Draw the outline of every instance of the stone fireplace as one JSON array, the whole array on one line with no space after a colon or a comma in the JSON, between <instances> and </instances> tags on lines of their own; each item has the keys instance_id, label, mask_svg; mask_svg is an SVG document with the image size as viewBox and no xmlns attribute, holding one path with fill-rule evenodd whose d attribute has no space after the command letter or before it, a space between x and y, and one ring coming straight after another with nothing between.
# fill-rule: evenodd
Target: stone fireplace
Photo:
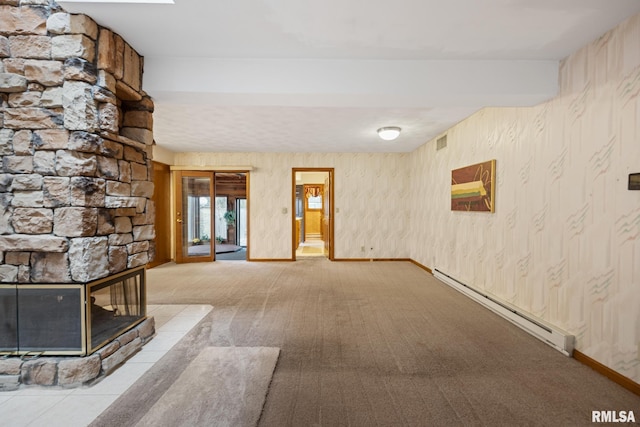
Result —
<instances>
[{"instance_id":1,"label":"stone fireplace","mask_svg":"<svg viewBox=\"0 0 640 427\"><path fill-rule=\"evenodd\" d=\"M118 325L116 332L143 330L136 335L141 343L152 335L153 324L140 324L145 318L144 285L127 291L139 304L130 305L118 300L117 293L126 288L99 290L90 285L135 272L144 284L144 267L154 256L154 222L152 148L153 102L142 89L143 58L117 34L98 25L89 16L68 14L51 0L0 0L0 210L0 314L0 354L15 355L36 352L43 354L70 354L65 349L68 343L55 343L43 335L39 344L31 339L36 335L20 338L26 324L34 331L51 321L47 308L60 311L74 320L67 319L67 327L84 333L84 350L72 354L90 354L95 351L100 358L113 350L111 328L99 345L86 335L97 315L92 310L92 301L110 300L100 306L103 311L119 311L122 321L125 310L133 321L126 325ZM15 374L17 363L24 369L22 362L0 361L0 375L19 375L33 382L33 375ZM32 309L18 311L23 304ZM14 311L21 313L16 319L11 316ZM21 349L20 342L30 344Z\"/></svg>"}]
</instances>

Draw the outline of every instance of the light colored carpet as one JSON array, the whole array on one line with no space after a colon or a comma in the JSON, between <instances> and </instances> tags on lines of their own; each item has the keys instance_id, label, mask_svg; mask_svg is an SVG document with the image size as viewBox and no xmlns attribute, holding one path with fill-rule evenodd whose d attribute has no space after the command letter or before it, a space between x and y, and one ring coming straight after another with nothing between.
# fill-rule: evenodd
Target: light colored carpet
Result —
<instances>
[{"instance_id":1,"label":"light colored carpet","mask_svg":"<svg viewBox=\"0 0 640 427\"><path fill-rule=\"evenodd\" d=\"M140 427L213 426L223 427L228 426L255 426L260 415L279 353L279 348L257 347L206 347L198 355L136 425Z\"/></svg>"},{"instance_id":2,"label":"light colored carpet","mask_svg":"<svg viewBox=\"0 0 640 427\"><path fill-rule=\"evenodd\" d=\"M212 331L212 317L216 310L214 309L182 338L174 347L91 423L90 427L137 426L171 427L180 426L255 426L258 422L281 349L271 346L238 346L229 342L211 346L210 337Z\"/></svg>"},{"instance_id":3,"label":"light colored carpet","mask_svg":"<svg viewBox=\"0 0 640 427\"><path fill-rule=\"evenodd\" d=\"M323 258L307 258L294 262L221 262L160 266L147 271L148 300L150 304L210 304L216 308L157 364L162 365L134 385L136 401L120 400L120 408L99 426L135 426L142 399L172 385L182 372L175 368L196 358L204 346L279 347L281 351L258 426L386 427L391 426L591 426L591 410L634 410L638 418L640 398L573 359L568 358L408 262L331 262Z\"/></svg>"}]
</instances>

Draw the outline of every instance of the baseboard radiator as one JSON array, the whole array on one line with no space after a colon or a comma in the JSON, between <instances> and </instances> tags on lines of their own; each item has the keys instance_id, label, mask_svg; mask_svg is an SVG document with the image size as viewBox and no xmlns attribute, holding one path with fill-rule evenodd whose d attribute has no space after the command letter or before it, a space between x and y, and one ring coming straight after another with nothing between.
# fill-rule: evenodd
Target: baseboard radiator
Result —
<instances>
[{"instance_id":1,"label":"baseboard radiator","mask_svg":"<svg viewBox=\"0 0 640 427\"><path fill-rule=\"evenodd\" d=\"M437 269L433 269L433 276L491 310L567 356L571 356L574 348L574 336L560 329L534 317L534 316L519 309L490 295L481 292L461 282Z\"/></svg>"}]
</instances>

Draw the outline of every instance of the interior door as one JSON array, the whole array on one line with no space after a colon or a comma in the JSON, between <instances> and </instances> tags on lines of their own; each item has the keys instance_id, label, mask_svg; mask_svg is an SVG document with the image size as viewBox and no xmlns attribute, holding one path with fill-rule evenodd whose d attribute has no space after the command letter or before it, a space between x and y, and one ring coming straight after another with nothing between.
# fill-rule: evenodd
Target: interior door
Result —
<instances>
[{"instance_id":1,"label":"interior door","mask_svg":"<svg viewBox=\"0 0 640 427\"><path fill-rule=\"evenodd\" d=\"M176 171L175 193L176 229L176 254L175 259L177 263L213 261L215 255L213 234L214 176L212 172L194 171Z\"/></svg>"},{"instance_id":2,"label":"interior door","mask_svg":"<svg viewBox=\"0 0 640 427\"><path fill-rule=\"evenodd\" d=\"M154 176L154 193L152 199L155 205L156 213L155 225L156 233L155 259L147 265L151 268L171 261L173 257L172 250L173 231L172 230L172 207L173 201L171 197L171 173L169 165L163 164L153 161Z\"/></svg>"},{"instance_id":3,"label":"interior door","mask_svg":"<svg viewBox=\"0 0 640 427\"><path fill-rule=\"evenodd\" d=\"M324 244L324 253L327 258L332 258L330 253L331 243L331 223L332 225L331 216L331 191L330 178L329 174L326 175L324 186L324 190L322 195L323 199L322 231L323 238Z\"/></svg>"}]
</instances>

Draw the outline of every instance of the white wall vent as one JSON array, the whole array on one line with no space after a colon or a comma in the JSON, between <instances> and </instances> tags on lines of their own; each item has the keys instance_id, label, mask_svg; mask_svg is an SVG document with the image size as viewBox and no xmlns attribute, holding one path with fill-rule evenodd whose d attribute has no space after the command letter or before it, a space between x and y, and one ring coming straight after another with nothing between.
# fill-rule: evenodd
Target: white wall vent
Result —
<instances>
[{"instance_id":1,"label":"white wall vent","mask_svg":"<svg viewBox=\"0 0 640 427\"><path fill-rule=\"evenodd\" d=\"M440 150L446 147L447 145L447 136L445 133L445 135L437 139L437 141L436 150Z\"/></svg>"}]
</instances>

